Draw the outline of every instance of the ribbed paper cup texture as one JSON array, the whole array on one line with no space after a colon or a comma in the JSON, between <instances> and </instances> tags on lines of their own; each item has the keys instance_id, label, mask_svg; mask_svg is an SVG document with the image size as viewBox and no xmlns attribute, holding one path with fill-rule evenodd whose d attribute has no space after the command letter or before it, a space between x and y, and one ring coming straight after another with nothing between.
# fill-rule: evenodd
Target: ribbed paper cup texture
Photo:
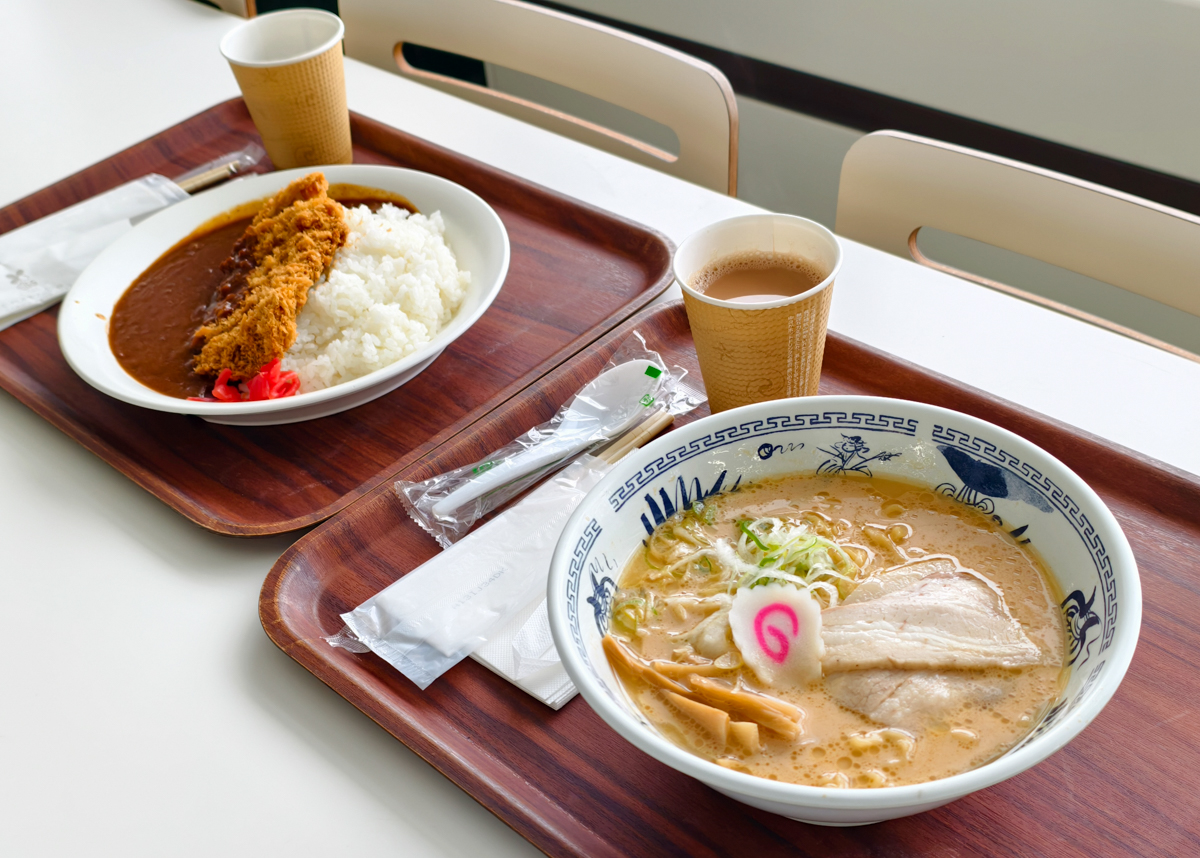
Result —
<instances>
[{"instance_id":1,"label":"ribbed paper cup texture","mask_svg":"<svg viewBox=\"0 0 1200 858\"><path fill-rule=\"evenodd\" d=\"M685 292L684 301L712 413L756 402L816 394L818 390L832 291L831 285L814 295L787 306L761 310L735 310L704 303Z\"/></svg>"},{"instance_id":2,"label":"ribbed paper cup texture","mask_svg":"<svg viewBox=\"0 0 1200 858\"><path fill-rule=\"evenodd\" d=\"M835 275L840 265L840 249L832 233L812 221L787 215L753 215L716 223L687 239L676 253L675 272L683 288L685 306L712 413L756 402L817 394ZM815 263L826 276L819 285L798 296L762 304L713 301L689 288L696 275L714 261L751 251L799 255Z\"/></svg>"},{"instance_id":3,"label":"ribbed paper cup texture","mask_svg":"<svg viewBox=\"0 0 1200 858\"><path fill-rule=\"evenodd\" d=\"M339 43L323 54L293 65L264 68L231 65L252 118L263 140L263 145L277 169L326 164L352 163L352 150L341 47Z\"/></svg>"},{"instance_id":4,"label":"ribbed paper cup texture","mask_svg":"<svg viewBox=\"0 0 1200 858\"><path fill-rule=\"evenodd\" d=\"M252 18L227 33L221 43L221 52L230 64L266 150L277 169L352 162L352 149L341 45L345 27L337 16L320 9L286 9Z\"/></svg>"}]
</instances>

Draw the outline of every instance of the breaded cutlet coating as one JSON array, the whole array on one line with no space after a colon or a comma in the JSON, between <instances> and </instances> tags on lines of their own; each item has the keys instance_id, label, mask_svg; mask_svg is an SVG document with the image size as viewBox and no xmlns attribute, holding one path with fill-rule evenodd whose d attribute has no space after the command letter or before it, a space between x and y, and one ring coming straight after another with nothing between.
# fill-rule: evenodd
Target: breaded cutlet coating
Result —
<instances>
[{"instance_id":1,"label":"breaded cutlet coating","mask_svg":"<svg viewBox=\"0 0 1200 858\"><path fill-rule=\"evenodd\" d=\"M328 182L322 173L314 173L294 181L264 204L236 245L232 256L223 265L226 277L195 336L199 351L192 364L195 373L215 376L228 367L236 380L250 379L267 363L282 356L296 340L296 317L306 302L308 290L327 270L337 249L344 245L348 232L342 206L327 195Z\"/></svg>"}]
</instances>

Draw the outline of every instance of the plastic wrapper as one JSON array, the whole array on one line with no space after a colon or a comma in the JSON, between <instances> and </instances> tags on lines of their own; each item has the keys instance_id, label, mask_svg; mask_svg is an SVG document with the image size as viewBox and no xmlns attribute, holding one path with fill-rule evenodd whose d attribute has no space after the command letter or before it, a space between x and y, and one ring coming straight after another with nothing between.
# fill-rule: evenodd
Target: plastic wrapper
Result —
<instances>
[{"instance_id":1,"label":"plastic wrapper","mask_svg":"<svg viewBox=\"0 0 1200 858\"><path fill-rule=\"evenodd\" d=\"M187 198L189 194L176 182L157 174L151 174L112 189L0 236L0 330L34 315L61 300L84 269L108 246L142 219L167 206ZM206 175L208 183L245 170L259 160L264 152L256 144L200 167L178 178L192 184Z\"/></svg>"},{"instance_id":2,"label":"plastic wrapper","mask_svg":"<svg viewBox=\"0 0 1200 858\"><path fill-rule=\"evenodd\" d=\"M512 507L342 617L353 637L344 633L327 640L333 645L356 649L356 644L369 648L423 689L522 615L527 614L520 627L512 629L512 676L504 653L494 653L488 665L556 708L574 694L550 642L541 632L545 617L538 604L544 599L551 557L568 518L585 496L612 466L599 459L586 455L550 479Z\"/></svg>"},{"instance_id":3,"label":"plastic wrapper","mask_svg":"<svg viewBox=\"0 0 1200 858\"><path fill-rule=\"evenodd\" d=\"M420 482L398 481L394 487L410 516L445 548L464 536L477 521L568 463L584 451L604 444L655 412L664 410L674 416L686 413L706 401L704 396L685 381L687 371L680 367L668 367L658 353L648 348L642 335L635 331L623 342L601 373L560 408L551 420L533 428L481 460ZM478 497L470 497L486 483L487 490ZM633 391L632 397L623 394L628 389Z\"/></svg>"},{"instance_id":4,"label":"plastic wrapper","mask_svg":"<svg viewBox=\"0 0 1200 858\"><path fill-rule=\"evenodd\" d=\"M228 153L175 177L174 182L188 192L192 193L231 176L236 176L246 172L265 157L265 150L257 144L251 142L244 149Z\"/></svg>"}]
</instances>

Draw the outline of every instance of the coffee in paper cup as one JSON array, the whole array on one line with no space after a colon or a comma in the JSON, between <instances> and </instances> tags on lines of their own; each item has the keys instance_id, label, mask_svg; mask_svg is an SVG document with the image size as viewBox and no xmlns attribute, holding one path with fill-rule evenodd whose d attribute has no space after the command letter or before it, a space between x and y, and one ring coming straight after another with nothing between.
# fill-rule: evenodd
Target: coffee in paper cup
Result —
<instances>
[{"instance_id":1,"label":"coffee in paper cup","mask_svg":"<svg viewBox=\"0 0 1200 858\"><path fill-rule=\"evenodd\" d=\"M713 224L687 238L674 255L674 273L682 288L684 303L713 413L750 403L817 393L834 279L841 264L841 248L836 238L826 227L801 217L777 214L745 215Z\"/></svg>"},{"instance_id":2,"label":"coffee in paper cup","mask_svg":"<svg viewBox=\"0 0 1200 858\"><path fill-rule=\"evenodd\" d=\"M277 169L352 162L352 153L341 44L345 28L338 16L316 9L291 9L258 16L231 30L221 41L221 52L230 64L268 155Z\"/></svg>"}]
</instances>

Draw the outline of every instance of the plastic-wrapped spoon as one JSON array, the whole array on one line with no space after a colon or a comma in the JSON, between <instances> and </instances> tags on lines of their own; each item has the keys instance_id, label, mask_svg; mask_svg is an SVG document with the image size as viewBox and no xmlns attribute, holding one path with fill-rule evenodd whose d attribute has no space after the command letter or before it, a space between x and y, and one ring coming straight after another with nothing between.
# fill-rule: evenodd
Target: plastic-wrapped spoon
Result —
<instances>
[{"instance_id":1,"label":"plastic-wrapped spoon","mask_svg":"<svg viewBox=\"0 0 1200 858\"><path fill-rule=\"evenodd\" d=\"M569 404L562 421L550 437L480 474L439 501L431 508L435 516L446 516L461 506L523 476L572 456L597 442L612 438L628 429L643 416L661 382L663 370L650 360L638 359L620 364L599 375L576 395Z\"/></svg>"}]
</instances>

